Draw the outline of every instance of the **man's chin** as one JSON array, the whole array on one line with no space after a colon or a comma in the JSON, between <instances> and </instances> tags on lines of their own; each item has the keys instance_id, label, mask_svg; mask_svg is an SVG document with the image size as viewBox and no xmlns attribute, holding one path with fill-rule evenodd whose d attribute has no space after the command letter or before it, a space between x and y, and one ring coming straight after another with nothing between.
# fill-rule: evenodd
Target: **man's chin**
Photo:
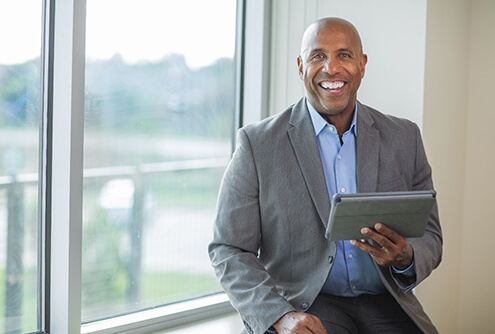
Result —
<instances>
[{"instance_id":1,"label":"man's chin","mask_svg":"<svg viewBox=\"0 0 495 334\"><path fill-rule=\"evenodd\" d=\"M328 116L335 116L340 115L344 113L346 109L346 106L340 106L330 105L332 106L325 105L321 105L320 110L316 110L321 114L324 114Z\"/></svg>"},{"instance_id":2,"label":"man's chin","mask_svg":"<svg viewBox=\"0 0 495 334\"><path fill-rule=\"evenodd\" d=\"M334 116L342 114L346 112L346 111L351 112L354 110L355 102L349 101L344 101L346 102L338 103L333 102L331 103L321 103L320 101L319 105L321 110L316 110L322 113L322 112L330 116Z\"/></svg>"},{"instance_id":3,"label":"man's chin","mask_svg":"<svg viewBox=\"0 0 495 334\"><path fill-rule=\"evenodd\" d=\"M335 116L339 115L343 113L348 109L350 105L354 106L355 102L353 103L347 99L345 99L342 97L339 99L335 99L331 100L320 97L316 99L314 97L309 99L310 103L315 109L318 113L323 114L329 116Z\"/></svg>"}]
</instances>

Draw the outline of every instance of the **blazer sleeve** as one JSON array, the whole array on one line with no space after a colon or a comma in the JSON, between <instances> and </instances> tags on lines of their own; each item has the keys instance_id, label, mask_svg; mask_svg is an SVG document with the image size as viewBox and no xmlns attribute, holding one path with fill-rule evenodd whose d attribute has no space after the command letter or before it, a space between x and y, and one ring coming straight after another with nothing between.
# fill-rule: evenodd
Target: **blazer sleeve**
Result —
<instances>
[{"instance_id":1,"label":"blazer sleeve","mask_svg":"<svg viewBox=\"0 0 495 334\"><path fill-rule=\"evenodd\" d=\"M216 218L214 224L213 239L209 246L209 255L213 267L222 287L226 292L233 306L239 313L244 322L246 329L249 333L265 333L268 328L287 312L295 310L293 306L278 293L276 285L258 258L258 252L261 241L261 228L259 198L259 185L255 161L249 139L245 131L240 128L237 138L237 148L223 178L219 193Z\"/></svg>"},{"instance_id":2,"label":"blazer sleeve","mask_svg":"<svg viewBox=\"0 0 495 334\"><path fill-rule=\"evenodd\" d=\"M442 233L439 220L438 207L436 203L430 214L424 236L420 238L410 238L408 241L412 247L414 252L414 258L416 277L415 285L407 287L408 290L417 285L429 276L434 269L440 264L442 256ZM429 190L434 189L433 185L431 168L427 160L426 154L419 129L414 123L415 129L416 154L415 159L414 174L412 177L412 190ZM402 289L408 284L399 280L393 275L396 282Z\"/></svg>"}]
</instances>

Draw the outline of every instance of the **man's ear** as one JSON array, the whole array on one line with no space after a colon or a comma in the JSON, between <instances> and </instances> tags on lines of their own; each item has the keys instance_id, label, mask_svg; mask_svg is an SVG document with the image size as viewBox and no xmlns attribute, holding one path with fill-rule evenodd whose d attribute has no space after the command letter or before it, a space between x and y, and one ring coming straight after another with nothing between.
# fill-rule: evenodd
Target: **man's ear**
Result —
<instances>
[{"instance_id":1,"label":"man's ear","mask_svg":"<svg viewBox=\"0 0 495 334\"><path fill-rule=\"evenodd\" d=\"M368 59L367 55L366 54L362 54L360 62L360 68L361 66L360 72L361 70L361 78L363 78L365 74L365 67L367 63Z\"/></svg>"},{"instance_id":2,"label":"man's ear","mask_svg":"<svg viewBox=\"0 0 495 334\"><path fill-rule=\"evenodd\" d=\"M303 79L303 62L301 56L298 56L297 60L299 76L302 81Z\"/></svg>"}]
</instances>

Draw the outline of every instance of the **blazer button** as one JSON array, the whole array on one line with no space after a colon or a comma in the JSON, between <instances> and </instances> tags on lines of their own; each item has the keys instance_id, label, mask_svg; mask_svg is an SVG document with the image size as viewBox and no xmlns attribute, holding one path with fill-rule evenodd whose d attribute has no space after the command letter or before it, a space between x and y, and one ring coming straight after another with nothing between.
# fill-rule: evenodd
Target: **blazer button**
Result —
<instances>
[{"instance_id":1,"label":"blazer button","mask_svg":"<svg viewBox=\"0 0 495 334\"><path fill-rule=\"evenodd\" d=\"M333 261L333 256L329 256L328 259L329 264L331 264Z\"/></svg>"},{"instance_id":2,"label":"blazer button","mask_svg":"<svg viewBox=\"0 0 495 334\"><path fill-rule=\"evenodd\" d=\"M302 309L306 310L309 306L309 303L306 301L302 301L300 305Z\"/></svg>"}]
</instances>

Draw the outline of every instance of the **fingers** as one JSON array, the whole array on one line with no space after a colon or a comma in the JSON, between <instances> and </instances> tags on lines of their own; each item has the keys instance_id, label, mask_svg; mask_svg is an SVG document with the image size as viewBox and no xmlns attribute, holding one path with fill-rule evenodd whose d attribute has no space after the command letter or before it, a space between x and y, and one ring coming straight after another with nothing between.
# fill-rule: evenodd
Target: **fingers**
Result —
<instances>
[{"instance_id":1,"label":"fingers","mask_svg":"<svg viewBox=\"0 0 495 334\"><path fill-rule=\"evenodd\" d=\"M392 229L383 224L379 223L378 223L374 225L375 229L375 230L386 237L391 241L396 244L397 244L406 240Z\"/></svg>"},{"instance_id":2,"label":"fingers","mask_svg":"<svg viewBox=\"0 0 495 334\"><path fill-rule=\"evenodd\" d=\"M412 263L413 255L412 247L409 244L406 239L401 236L393 230L380 223L374 225L375 231L370 228L362 228L361 233L378 243L383 247L374 246L369 243L356 240L350 241L353 245L365 251L371 255L379 265L386 266L395 265L393 266L405 268Z\"/></svg>"},{"instance_id":3,"label":"fingers","mask_svg":"<svg viewBox=\"0 0 495 334\"><path fill-rule=\"evenodd\" d=\"M386 227L382 224L376 224L375 227L376 233L373 229L367 228L363 228L361 231L362 234L366 236L375 241L383 247L388 248L392 248L394 244L391 239L389 239L388 235L384 233L386 233L390 234L390 229ZM396 234L396 233L392 231L392 232ZM383 234L381 233L384 232Z\"/></svg>"},{"instance_id":4,"label":"fingers","mask_svg":"<svg viewBox=\"0 0 495 334\"><path fill-rule=\"evenodd\" d=\"M325 334L327 333L322 324L320 320L316 317L312 315L306 313L296 312L289 312L282 317L273 325L279 334Z\"/></svg>"}]
</instances>

